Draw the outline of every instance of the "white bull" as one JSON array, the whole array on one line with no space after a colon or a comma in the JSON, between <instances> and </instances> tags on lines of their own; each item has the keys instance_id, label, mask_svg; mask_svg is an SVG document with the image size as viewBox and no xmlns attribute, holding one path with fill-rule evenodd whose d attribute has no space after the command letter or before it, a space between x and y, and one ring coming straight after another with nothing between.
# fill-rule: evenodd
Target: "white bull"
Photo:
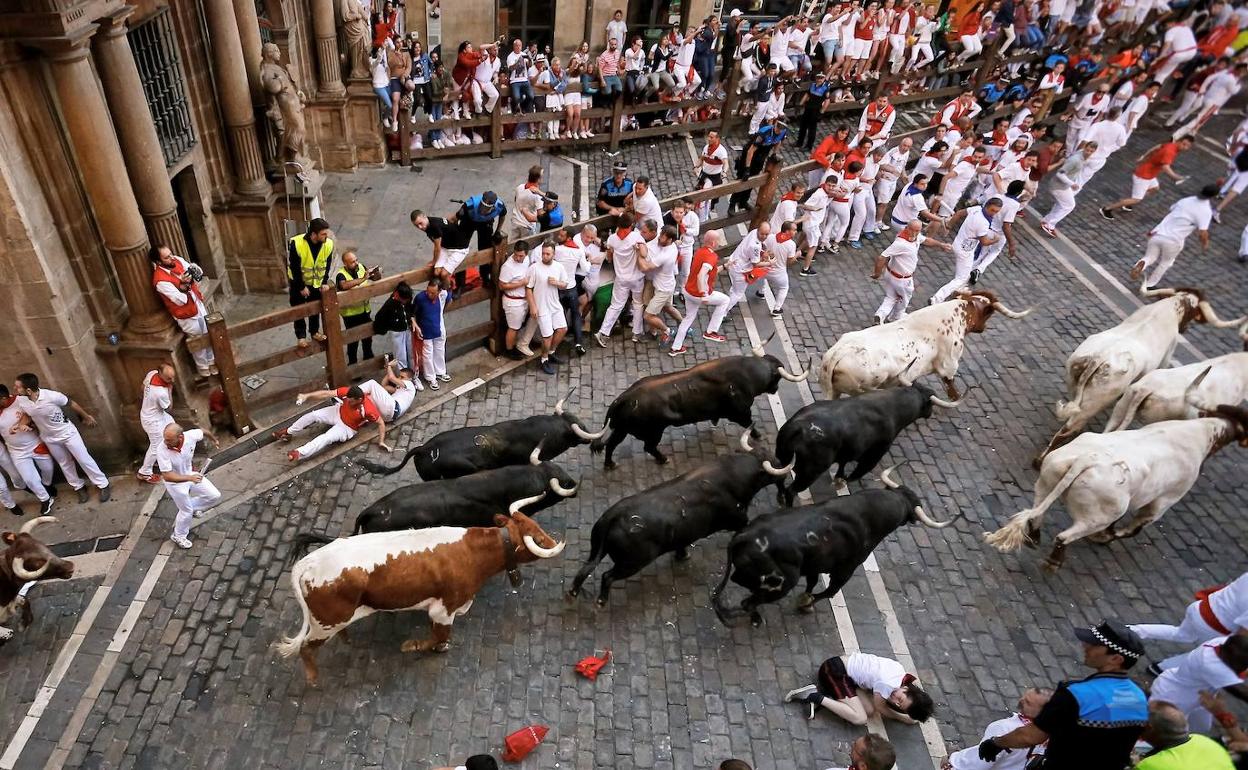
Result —
<instances>
[{"instance_id":1,"label":"white bull","mask_svg":"<svg viewBox=\"0 0 1248 770\"><path fill-rule=\"evenodd\" d=\"M1191 322L1204 323L1220 328L1234 326L1244 322L1245 318L1228 321L1221 321L1198 289L1172 289L1150 290L1141 288L1142 296L1164 298L1138 309L1116 326L1092 335L1082 342L1070 356L1066 365L1066 387L1069 399L1057 402L1056 414L1063 424L1036 460L1037 467L1045 456L1077 435L1099 414L1122 396L1131 384L1147 373L1167 365L1180 336Z\"/></svg>"},{"instance_id":2,"label":"white bull","mask_svg":"<svg viewBox=\"0 0 1248 770\"><path fill-rule=\"evenodd\" d=\"M895 385L908 386L923 375L935 373L942 379L947 394L953 401L960 398L954 382L967 333L981 333L995 310L1012 319L1023 318L1033 311L1015 312L1003 305L990 291L977 291L973 293L961 293L954 299L921 309L900 320L843 334L823 356L820 373L820 383L826 397L833 400L841 395L856 395Z\"/></svg>"},{"instance_id":3,"label":"white bull","mask_svg":"<svg viewBox=\"0 0 1248 770\"><path fill-rule=\"evenodd\" d=\"M1108 433L1125 429L1136 419L1145 424L1169 420L1195 419L1199 416L1202 404L1238 404L1248 398L1248 352L1238 352L1176 368L1158 369L1147 374L1130 386L1115 406L1104 431Z\"/></svg>"},{"instance_id":4,"label":"white bull","mask_svg":"<svg viewBox=\"0 0 1248 770\"><path fill-rule=\"evenodd\" d=\"M1045 564L1050 571L1061 567L1066 546L1086 536L1098 544L1136 535L1143 527L1159 518L1193 487L1205 458L1235 440L1248 447L1248 410L1224 404L1200 419L1163 421L1140 429L1104 434L1086 433L1050 453L1044 460L1035 486L1033 507L1015 514L1003 528L985 536L985 541L1002 552L1016 551L1023 543L1038 544L1042 517L1058 499L1062 499L1074 522L1059 534ZM1116 528L1112 526L1129 511L1137 512L1131 520Z\"/></svg>"}]
</instances>

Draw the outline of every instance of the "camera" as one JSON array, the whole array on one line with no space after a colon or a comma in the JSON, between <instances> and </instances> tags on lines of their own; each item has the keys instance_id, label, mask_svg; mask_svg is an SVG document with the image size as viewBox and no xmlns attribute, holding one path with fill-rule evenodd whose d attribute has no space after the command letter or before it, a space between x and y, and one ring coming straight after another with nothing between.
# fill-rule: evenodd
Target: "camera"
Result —
<instances>
[{"instance_id":1,"label":"camera","mask_svg":"<svg viewBox=\"0 0 1248 770\"><path fill-rule=\"evenodd\" d=\"M204 271L199 265L192 263L188 264L187 272L192 280L195 282L199 282L203 280L204 276Z\"/></svg>"}]
</instances>

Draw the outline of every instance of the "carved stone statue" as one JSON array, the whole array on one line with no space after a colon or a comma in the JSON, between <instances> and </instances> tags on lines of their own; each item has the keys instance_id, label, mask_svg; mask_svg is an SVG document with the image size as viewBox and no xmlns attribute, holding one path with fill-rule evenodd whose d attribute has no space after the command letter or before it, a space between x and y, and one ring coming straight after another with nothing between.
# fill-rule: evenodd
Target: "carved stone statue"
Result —
<instances>
[{"instance_id":1,"label":"carved stone statue","mask_svg":"<svg viewBox=\"0 0 1248 770\"><path fill-rule=\"evenodd\" d=\"M345 59L350 68L350 79L365 79L370 76L368 64L370 38L369 15L359 0L340 0L340 11L346 43Z\"/></svg>"},{"instance_id":2,"label":"carved stone statue","mask_svg":"<svg viewBox=\"0 0 1248 770\"><path fill-rule=\"evenodd\" d=\"M274 43L267 43L262 48L262 61L260 73L261 86L268 98L268 107L266 114L272 124L279 143L281 160L299 163L306 172L312 170L312 163L306 154L306 132L304 116L304 97L290 73L280 62L281 56L280 50Z\"/></svg>"}]
</instances>

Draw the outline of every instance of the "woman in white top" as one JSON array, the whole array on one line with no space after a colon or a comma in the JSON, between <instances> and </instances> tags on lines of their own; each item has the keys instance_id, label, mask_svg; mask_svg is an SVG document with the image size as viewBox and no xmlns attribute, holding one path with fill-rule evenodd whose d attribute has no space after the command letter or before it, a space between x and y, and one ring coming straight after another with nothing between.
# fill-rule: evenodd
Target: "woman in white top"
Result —
<instances>
[{"instance_id":1,"label":"woman in white top","mask_svg":"<svg viewBox=\"0 0 1248 770\"><path fill-rule=\"evenodd\" d=\"M393 127L390 118L393 108L389 87L390 83L387 56L387 47L391 44L387 40L387 46L374 46L370 56L371 81L372 87L380 102L382 113L382 122L385 129L389 130Z\"/></svg>"},{"instance_id":2,"label":"woman in white top","mask_svg":"<svg viewBox=\"0 0 1248 770\"><path fill-rule=\"evenodd\" d=\"M639 94L645 89L645 82L643 78L643 72L646 61L646 53L643 47L642 37L635 37L628 49L624 52L622 64L624 69L625 79L624 85L626 98L632 103L639 101Z\"/></svg>"},{"instance_id":3,"label":"woman in white top","mask_svg":"<svg viewBox=\"0 0 1248 770\"><path fill-rule=\"evenodd\" d=\"M916 676L907 673L898 661L865 653L855 653L844 657L836 656L825 661L819 669L816 683L790 691L784 699L788 702L803 700L808 704L808 719L813 719L819 707L826 708L846 721L859 726L866 725L872 714L908 724L915 724L929 720L934 712L933 699L919 685Z\"/></svg>"}]
</instances>

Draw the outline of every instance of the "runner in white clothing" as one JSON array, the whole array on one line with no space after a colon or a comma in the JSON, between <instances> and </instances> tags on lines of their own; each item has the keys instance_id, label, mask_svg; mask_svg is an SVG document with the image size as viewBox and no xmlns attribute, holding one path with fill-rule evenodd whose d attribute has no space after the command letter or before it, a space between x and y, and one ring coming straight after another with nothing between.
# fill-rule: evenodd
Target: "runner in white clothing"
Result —
<instances>
[{"instance_id":1,"label":"runner in white clothing","mask_svg":"<svg viewBox=\"0 0 1248 770\"><path fill-rule=\"evenodd\" d=\"M1240 91L1243 79L1248 70L1248 63L1240 62L1231 69L1223 69L1214 73L1202 83L1199 93L1199 98L1193 108L1197 116L1179 128L1173 136L1177 137L1197 133L1211 118L1215 116L1226 103ZM1176 113L1165 125L1169 126L1187 116L1180 116ZM1222 59L1221 62L1231 63L1229 59Z\"/></svg>"},{"instance_id":2,"label":"runner in white clothing","mask_svg":"<svg viewBox=\"0 0 1248 770\"><path fill-rule=\"evenodd\" d=\"M783 223L767 240L764 245L770 257L767 274L763 277L772 290L774 301L774 307L771 313L772 317L781 317L783 305L789 293L788 266L796 260L797 251L796 232L796 223L790 220ZM764 297L761 286L755 295L760 298Z\"/></svg>"},{"instance_id":3,"label":"runner in white clothing","mask_svg":"<svg viewBox=\"0 0 1248 770\"><path fill-rule=\"evenodd\" d=\"M111 496L108 480L89 453L76 427L67 418L62 408L67 406L76 413L87 427L95 427L96 419L73 400L61 393L48 389L41 389L38 377L32 373L24 373L17 376L15 388L18 409L28 417L72 487L78 494L78 501L85 504L89 499L85 482L78 472L79 466L99 491L100 502L107 502Z\"/></svg>"},{"instance_id":4,"label":"runner in white clothing","mask_svg":"<svg viewBox=\"0 0 1248 770\"><path fill-rule=\"evenodd\" d=\"M1150 271L1143 284L1150 289L1157 284L1173 264L1178 255L1182 251L1188 236L1197 231L1203 251L1207 251L1209 244L1209 228L1213 218L1212 200L1218 195L1219 187L1214 184L1205 186L1197 195L1183 198L1173 204L1165 218L1151 231L1144 255L1131 270L1131 280L1138 280L1146 269Z\"/></svg>"},{"instance_id":5,"label":"runner in white clothing","mask_svg":"<svg viewBox=\"0 0 1248 770\"><path fill-rule=\"evenodd\" d=\"M885 212L895 193L899 183L905 175L905 171L913 144L912 137L903 137L897 146L888 150L880 161L877 173L874 193L877 207L876 218L881 230L890 230L891 226L885 218Z\"/></svg>"},{"instance_id":6,"label":"runner in white clothing","mask_svg":"<svg viewBox=\"0 0 1248 770\"><path fill-rule=\"evenodd\" d=\"M143 392L139 418L141 426L149 439L149 446L137 474L139 480L153 484L161 482L160 476L152 473L157 451L164 442L164 427L175 420L167 411L172 406L172 387L175 381L176 372L171 364L166 363L146 374L143 383Z\"/></svg>"},{"instance_id":7,"label":"runner in white clothing","mask_svg":"<svg viewBox=\"0 0 1248 770\"><path fill-rule=\"evenodd\" d=\"M408 410L413 402L417 392L415 385L415 371L409 368L400 368L399 361L387 358L387 366L381 381L369 380L360 383L359 387L374 403L383 417L388 423L396 420Z\"/></svg>"},{"instance_id":8,"label":"runner in white clothing","mask_svg":"<svg viewBox=\"0 0 1248 770\"><path fill-rule=\"evenodd\" d=\"M157 452L157 462L165 488L177 509L173 531L170 538L179 548L188 549L193 546L188 536L192 519L201 515L219 502L221 495L215 486L201 472L196 472L192 466L192 457L199 442L204 441L215 447L216 441L199 429L185 431L176 423L171 423L165 427L163 435L164 439Z\"/></svg>"},{"instance_id":9,"label":"runner in white clothing","mask_svg":"<svg viewBox=\"0 0 1248 770\"><path fill-rule=\"evenodd\" d=\"M1013 224L1022 206L1020 199L1026 183L1022 180L1013 180L1009 185L1004 196L997 199L1001 201L1001 208L991 221L990 227L997 240L985 248L981 249L972 269L969 284L975 286L980 277L1003 251L1008 249L1010 260L1016 259L1016 250Z\"/></svg>"},{"instance_id":10,"label":"runner in white clothing","mask_svg":"<svg viewBox=\"0 0 1248 770\"><path fill-rule=\"evenodd\" d=\"M884 299L874 315L876 325L903 319L914 292L914 276L919 260L918 254L920 246L927 245L951 251L951 244L928 238L922 234L922 222L916 219L902 228L894 242L876 258L872 278L881 281L885 292Z\"/></svg>"},{"instance_id":11,"label":"runner in white clothing","mask_svg":"<svg viewBox=\"0 0 1248 770\"><path fill-rule=\"evenodd\" d=\"M1163 47L1152 74L1153 80L1159 83L1164 83L1177 68L1194 58L1198 52L1198 44L1192 29L1185 20L1176 18L1170 22L1163 36Z\"/></svg>"},{"instance_id":12,"label":"runner in white clothing","mask_svg":"<svg viewBox=\"0 0 1248 770\"><path fill-rule=\"evenodd\" d=\"M1043 746L1027 750L1017 750L1001 753L994 762L987 762L979 758L979 748L977 744L950 754L942 765L942 770L1024 770L1032 758L1043 753ZM1051 698L1053 693L1052 689L1032 687L1022 693L1017 704L1017 710L1008 717L991 722L985 729L982 741L1004 735L1031 723Z\"/></svg>"},{"instance_id":13,"label":"runner in white clothing","mask_svg":"<svg viewBox=\"0 0 1248 770\"><path fill-rule=\"evenodd\" d=\"M955 292L968 287L975 260L982 249L996 242L1000 238L992 233L991 221L1002 208L1002 199L993 197L982 206L973 206L959 211L950 221L951 225L961 219L962 223L951 244L955 259L955 276L934 294L929 303L933 305L944 301Z\"/></svg>"},{"instance_id":14,"label":"runner in white clothing","mask_svg":"<svg viewBox=\"0 0 1248 770\"><path fill-rule=\"evenodd\" d=\"M832 174L825 178L822 183L806 196L804 201L799 201L798 207L802 224L805 255L803 265L799 272L799 276L808 277L818 273L812 266L815 253L821 241L826 214L833 190L839 182L838 175Z\"/></svg>"},{"instance_id":15,"label":"runner in white clothing","mask_svg":"<svg viewBox=\"0 0 1248 770\"><path fill-rule=\"evenodd\" d=\"M748 284L747 274L760 263L769 260L764 244L771 234L770 225L764 221L757 229L749 231L733 251L728 260L728 271L731 283L728 306L729 311L744 299Z\"/></svg>"},{"instance_id":16,"label":"runner in white clothing","mask_svg":"<svg viewBox=\"0 0 1248 770\"><path fill-rule=\"evenodd\" d=\"M677 323L683 320L672 304L677 285L679 229L670 225L660 230L655 237L646 243L644 253L638 256L638 266L645 272L654 290L653 296L644 309L644 323L659 334L660 344L665 345L671 341L672 331L663 319L664 315L673 316Z\"/></svg>"},{"instance_id":17,"label":"runner in white clothing","mask_svg":"<svg viewBox=\"0 0 1248 770\"><path fill-rule=\"evenodd\" d=\"M1105 118L1095 124L1080 136L1084 144L1093 143L1096 148L1083 165L1077 183L1080 187L1084 187L1105 164L1109 156L1126 144L1128 134L1126 128L1120 121L1121 112L1112 107L1105 112Z\"/></svg>"},{"instance_id":18,"label":"runner in white clothing","mask_svg":"<svg viewBox=\"0 0 1248 770\"><path fill-rule=\"evenodd\" d=\"M1241 678L1248 667L1248 635L1237 634L1230 636L1222 636L1209 640L1185 655L1172 667L1164 669L1152 685L1148 701L1169 703L1185 713L1192 732L1207 733L1212 729L1212 715L1201 703L1200 694L1205 691L1227 690L1240 698L1248 697L1248 687Z\"/></svg>"},{"instance_id":19,"label":"runner in white clothing","mask_svg":"<svg viewBox=\"0 0 1248 770\"><path fill-rule=\"evenodd\" d=\"M1161 624L1134 624L1129 627L1142 638L1179 643L1188 645L1206 642L1219 636L1237 633L1248 626L1248 571L1229 583L1200 590L1195 595L1195 600L1189 604L1179 625ZM1177 655L1162 661L1157 667L1163 670L1175 666L1184 655Z\"/></svg>"},{"instance_id":20,"label":"runner in white clothing","mask_svg":"<svg viewBox=\"0 0 1248 770\"><path fill-rule=\"evenodd\" d=\"M634 336L641 336L643 329L643 311L642 294L644 286L644 276L637 266L637 247L644 242L643 235L634 226L634 220L631 212L625 212L618 217L616 231L607 239L606 256L612 263L615 275L610 303L598 332L594 336L595 342L601 347L605 347L625 304L631 300L633 313L632 330Z\"/></svg>"},{"instance_id":21,"label":"runner in white clothing","mask_svg":"<svg viewBox=\"0 0 1248 770\"><path fill-rule=\"evenodd\" d=\"M6 385L0 385L0 447L6 449L12 468L5 467L5 473L11 472L14 486L19 488L23 486L40 501L40 515L48 515L52 507L56 489L52 483L54 466L50 453L17 405L17 396L11 395ZM11 511L16 505L10 499L1 500Z\"/></svg>"},{"instance_id":22,"label":"runner in white clothing","mask_svg":"<svg viewBox=\"0 0 1248 770\"><path fill-rule=\"evenodd\" d=\"M979 175L988 169L987 150L981 146L975 148L969 157L964 158L956 163L950 171L945 174L937 197L940 215L947 218L953 215L967 188L979 179Z\"/></svg>"}]
</instances>

